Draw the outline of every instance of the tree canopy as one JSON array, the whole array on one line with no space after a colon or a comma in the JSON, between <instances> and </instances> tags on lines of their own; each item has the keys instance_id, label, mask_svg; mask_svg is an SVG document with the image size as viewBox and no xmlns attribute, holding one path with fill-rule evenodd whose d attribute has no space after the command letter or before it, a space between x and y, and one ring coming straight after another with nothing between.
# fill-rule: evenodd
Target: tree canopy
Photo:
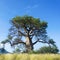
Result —
<instances>
[{"instance_id":1,"label":"tree canopy","mask_svg":"<svg viewBox=\"0 0 60 60\"><path fill-rule=\"evenodd\" d=\"M46 29L48 25L47 26L47 22L43 21L38 18L35 18L31 16L25 16L27 15L23 16L17 16L11 19L13 20L10 20L11 26L9 30L8 38L2 43L4 43L8 42L12 45L11 46L19 45L17 44L23 44L25 46L26 50L26 51L30 51L34 49L34 47L33 47L37 42L48 43L48 44L53 42L52 41L51 39L50 42L47 38L47 33Z\"/></svg>"}]
</instances>

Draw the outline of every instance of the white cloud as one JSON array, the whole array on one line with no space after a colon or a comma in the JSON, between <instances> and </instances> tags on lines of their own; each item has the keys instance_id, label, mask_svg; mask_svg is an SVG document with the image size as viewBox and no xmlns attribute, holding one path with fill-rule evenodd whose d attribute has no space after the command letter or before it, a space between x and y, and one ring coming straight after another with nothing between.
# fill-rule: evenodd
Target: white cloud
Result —
<instances>
[{"instance_id":1,"label":"white cloud","mask_svg":"<svg viewBox=\"0 0 60 60\"><path fill-rule=\"evenodd\" d=\"M39 5L35 4L37 5L29 6L28 6L23 9L33 9L39 7Z\"/></svg>"},{"instance_id":2,"label":"white cloud","mask_svg":"<svg viewBox=\"0 0 60 60\"><path fill-rule=\"evenodd\" d=\"M39 7L39 5L37 4L34 5L25 7L24 9L27 13L30 12L35 9Z\"/></svg>"}]
</instances>

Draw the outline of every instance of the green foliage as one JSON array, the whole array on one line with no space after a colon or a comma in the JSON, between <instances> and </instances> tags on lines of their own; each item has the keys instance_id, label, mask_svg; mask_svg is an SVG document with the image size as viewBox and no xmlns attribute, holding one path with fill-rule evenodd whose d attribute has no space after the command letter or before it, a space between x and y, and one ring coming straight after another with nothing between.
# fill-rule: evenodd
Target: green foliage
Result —
<instances>
[{"instance_id":1,"label":"green foliage","mask_svg":"<svg viewBox=\"0 0 60 60\"><path fill-rule=\"evenodd\" d=\"M17 16L15 17L11 20L12 24L14 24L15 25L15 27L20 27L24 29L25 28L25 29L29 29L29 30L31 29L32 30L34 28L35 30L41 30L43 32L43 30L44 30L45 33L45 30L47 28L47 22L44 21L41 21L39 18L35 18L31 16L23 16L22 18L21 16ZM44 29L42 30L42 29ZM40 33L42 33L40 32Z\"/></svg>"},{"instance_id":2,"label":"green foliage","mask_svg":"<svg viewBox=\"0 0 60 60\"><path fill-rule=\"evenodd\" d=\"M58 53L59 51L57 47L55 46L50 47L52 46L43 46L45 47L41 47L40 50L37 51L40 53Z\"/></svg>"},{"instance_id":3,"label":"green foliage","mask_svg":"<svg viewBox=\"0 0 60 60\"><path fill-rule=\"evenodd\" d=\"M27 51L30 50L28 51L33 50L33 45L37 43L38 42L42 42L46 40L45 37L46 39L47 34L46 29L48 25L47 26L47 22L43 21L42 21L38 18L33 18L35 17L24 15L26 16L17 16L13 18L12 17L11 24L11 29L10 27L8 36L7 40L9 40L4 43L8 42L12 45L10 46L19 45L17 44L22 44L26 47ZM34 37L36 40L33 42ZM26 38L28 38L29 41L25 41L28 40ZM21 39L25 38L24 40ZM41 40L43 41L38 41ZM28 43L29 43L29 44L28 45Z\"/></svg>"},{"instance_id":4,"label":"green foliage","mask_svg":"<svg viewBox=\"0 0 60 60\"><path fill-rule=\"evenodd\" d=\"M15 51L12 52L15 53L20 53L22 51L18 48L17 47Z\"/></svg>"},{"instance_id":5,"label":"green foliage","mask_svg":"<svg viewBox=\"0 0 60 60\"><path fill-rule=\"evenodd\" d=\"M56 42L52 39L49 39L48 43L54 46Z\"/></svg>"},{"instance_id":6,"label":"green foliage","mask_svg":"<svg viewBox=\"0 0 60 60\"><path fill-rule=\"evenodd\" d=\"M23 47L26 47L24 48L28 50L24 50L27 51L29 50L30 52L28 53L36 53L40 52L45 53L57 53L58 51L57 47L55 46L55 41L54 43L53 39L49 39L49 41L47 41L47 34L46 29L48 25L47 26L47 22L43 21L42 21L38 18L33 18L35 17L24 15L26 16L17 16L13 18L12 17L11 24L11 28L9 30L8 38L4 41L1 42L4 44L9 42L11 45L12 46L14 46L15 44L15 46L19 44L24 44L23 45ZM37 52L38 51L31 51L33 50L33 46L38 42L46 43L50 45L52 45L50 44L54 45L53 47L47 46L49 47L45 47L39 48L41 49ZM16 48L15 52L19 52L21 50L17 49ZM21 39L26 38L23 40ZM34 38L34 42L33 40ZM35 41L35 39L36 39L36 40ZM19 48L20 48L20 47L19 46ZM22 45L21 45L21 46L22 46Z\"/></svg>"},{"instance_id":7,"label":"green foliage","mask_svg":"<svg viewBox=\"0 0 60 60\"><path fill-rule=\"evenodd\" d=\"M28 25L32 24L36 26L39 26L40 22L40 19L36 18L34 18L31 16L26 16L20 17L22 16L17 16L12 19L12 20L16 22L22 26L24 25L22 24Z\"/></svg>"},{"instance_id":8,"label":"green foliage","mask_svg":"<svg viewBox=\"0 0 60 60\"><path fill-rule=\"evenodd\" d=\"M29 34L29 38L30 36L34 37L32 36L41 37L39 38L43 40L43 38L47 33L46 34L46 29L48 25L47 26L47 22L43 21L42 21L38 18L33 18L35 17L24 15L26 16L24 16L20 17L22 16L17 16L12 19L11 22L16 28L14 29L20 29L18 30L23 31L24 35L27 35ZM21 35L24 36L21 34L19 35ZM31 39L33 39L32 37ZM10 32L11 32L11 31L10 30ZM28 32L29 32L30 33L28 33ZM25 36L25 37L26 37L27 36Z\"/></svg>"},{"instance_id":9,"label":"green foliage","mask_svg":"<svg viewBox=\"0 0 60 60\"><path fill-rule=\"evenodd\" d=\"M33 51L28 52L28 54L39 54L39 52L37 51L31 50Z\"/></svg>"}]
</instances>

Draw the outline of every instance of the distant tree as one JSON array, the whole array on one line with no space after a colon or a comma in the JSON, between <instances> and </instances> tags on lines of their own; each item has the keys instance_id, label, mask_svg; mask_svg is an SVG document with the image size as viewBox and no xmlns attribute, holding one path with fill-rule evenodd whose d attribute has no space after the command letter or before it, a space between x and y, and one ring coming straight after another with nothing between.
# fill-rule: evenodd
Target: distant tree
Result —
<instances>
[{"instance_id":1,"label":"distant tree","mask_svg":"<svg viewBox=\"0 0 60 60\"><path fill-rule=\"evenodd\" d=\"M12 52L17 53L18 53L22 51L18 48L17 48Z\"/></svg>"},{"instance_id":2,"label":"distant tree","mask_svg":"<svg viewBox=\"0 0 60 60\"><path fill-rule=\"evenodd\" d=\"M2 44L3 46L1 47L5 48L5 43L7 42L3 41L2 40Z\"/></svg>"},{"instance_id":3,"label":"distant tree","mask_svg":"<svg viewBox=\"0 0 60 60\"><path fill-rule=\"evenodd\" d=\"M38 51L40 53L54 53L55 54L59 52L59 50L56 45L54 46L45 46L41 47Z\"/></svg>"},{"instance_id":4,"label":"distant tree","mask_svg":"<svg viewBox=\"0 0 60 60\"><path fill-rule=\"evenodd\" d=\"M26 49L24 45L23 44L19 44L15 46L14 47L14 51L12 52L18 53L22 52L26 52Z\"/></svg>"},{"instance_id":5,"label":"distant tree","mask_svg":"<svg viewBox=\"0 0 60 60\"><path fill-rule=\"evenodd\" d=\"M47 33L46 30L47 26L47 22L43 21L42 22L39 18L35 18L31 16L21 16L23 17L19 16L14 17L11 21L11 28L9 29L9 33L7 41L6 39L5 41L10 43L12 47L13 46L20 44L23 44L26 48L27 53L28 52L34 49L33 46L38 42L44 43L48 43L48 41L46 41L47 37Z\"/></svg>"}]
</instances>

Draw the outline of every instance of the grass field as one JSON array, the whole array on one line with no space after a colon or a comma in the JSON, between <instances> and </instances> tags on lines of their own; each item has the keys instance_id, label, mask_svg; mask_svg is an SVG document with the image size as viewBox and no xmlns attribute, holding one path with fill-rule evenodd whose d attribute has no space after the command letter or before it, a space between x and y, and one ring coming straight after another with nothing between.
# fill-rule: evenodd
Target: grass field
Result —
<instances>
[{"instance_id":1,"label":"grass field","mask_svg":"<svg viewBox=\"0 0 60 60\"><path fill-rule=\"evenodd\" d=\"M60 55L58 54L0 54L0 60L60 60Z\"/></svg>"}]
</instances>

